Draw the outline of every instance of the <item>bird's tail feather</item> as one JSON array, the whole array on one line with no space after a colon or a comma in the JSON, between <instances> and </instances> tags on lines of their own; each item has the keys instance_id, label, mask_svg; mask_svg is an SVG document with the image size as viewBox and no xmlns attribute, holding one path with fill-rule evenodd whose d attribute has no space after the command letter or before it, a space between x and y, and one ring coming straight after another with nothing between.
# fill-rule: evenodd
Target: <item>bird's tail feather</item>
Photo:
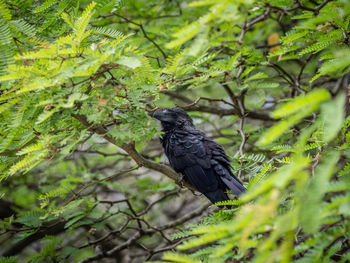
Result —
<instances>
[{"instance_id":1,"label":"bird's tail feather","mask_svg":"<svg viewBox=\"0 0 350 263\"><path fill-rule=\"evenodd\" d=\"M221 177L222 180L229 189L233 191L232 192L238 196L239 196L246 191L246 189L241 183L241 182L232 175L226 175Z\"/></svg>"},{"instance_id":2,"label":"bird's tail feather","mask_svg":"<svg viewBox=\"0 0 350 263\"><path fill-rule=\"evenodd\" d=\"M229 200L228 196L226 194L223 190L219 189L218 189L215 191L202 193L214 204L221 201Z\"/></svg>"}]
</instances>

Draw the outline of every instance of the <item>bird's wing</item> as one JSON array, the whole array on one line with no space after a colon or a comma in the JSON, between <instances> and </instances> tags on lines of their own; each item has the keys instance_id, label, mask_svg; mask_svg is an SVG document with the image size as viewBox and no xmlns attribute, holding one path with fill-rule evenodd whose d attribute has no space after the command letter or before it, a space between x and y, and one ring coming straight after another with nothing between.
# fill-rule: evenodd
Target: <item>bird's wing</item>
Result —
<instances>
[{"instance_id":1,"label":"bird's wing","mask_svg":"<svg viewBox=\"0 0 350 263\"><path fill-rule=\"evenodd\" d=\"M185 179L199 191L206 195L212 202L222 201L227 199L227 195L223 193L227 189L231 189L234 193L239 194L245 189L240 183L232 174L229 167L230 161L223 148L208 138L207 138L205 134L198 130L193 129L191 130L176 130L169 138L165 148L170 163L175 170L185 175Z\"/></svg>"},{"instance_id":2,"label":"bird's wing","mask_svg":"<svg viewBox=\"0 0 350 263\"><path fill-rule=\"evenodd\" d=\"M218 174L228 189L233 190L231 191L237 195L239 195L247 190L245 188L242 184L233 174L231 170L230 162L230 158L226 154L223 147L207 137L205 137L204 143L206 147L211 154L211 164L216 173Z\"/></svg>"},{"instance_id":3,"label":"bird's wing","mask_svg":"<svg viewBox=\"0 0 350 263\"><path fill-rule=\"evenodd\" d=\"M204 144L204 137L202 133L197 130L188 131L178 130L171 134L168 138L165 147L165 151L171 164L177 172L181 172L184 168L196 165L198 165L205 169L209 169L211 167L210 160L210 155L208 154Z\"/></svg>"},{"instance_id":4,"label":"bird's wing","mask_svg":"<svg viewBox=\"0 0 350 263\"><path fill-rule=\"evenodd\" d=\"M210 157L204 144L204 136L200 131L196 130L186 131L178 130L168 137L167 143L165 145L165 151L171 165L176 171L185 175L185 179L199 191L203 193L210 191L216 191L218 188L218 179L211 166Z\"/></svg>"}]
</instances>

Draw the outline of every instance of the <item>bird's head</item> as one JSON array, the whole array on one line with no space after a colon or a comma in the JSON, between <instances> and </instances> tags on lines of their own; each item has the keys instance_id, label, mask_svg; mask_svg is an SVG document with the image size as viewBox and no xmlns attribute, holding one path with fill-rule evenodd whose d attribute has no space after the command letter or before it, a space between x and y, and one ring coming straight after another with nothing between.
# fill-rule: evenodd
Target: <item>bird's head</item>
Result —
<instances>
[{"instance_id":1,"label":"bird's head","mask_svg":"<svg viewBox=\"0 0 350 263\"><path fill-rule=\"evenodd\" d=\"M164 130L165 131L170 130L176 128L183 128L184 126L193 127L193 121L189 115L183 109L174 107L172 108L158 109L153 113L152 117L160 121Z\"/></svg>"}]
</instances>

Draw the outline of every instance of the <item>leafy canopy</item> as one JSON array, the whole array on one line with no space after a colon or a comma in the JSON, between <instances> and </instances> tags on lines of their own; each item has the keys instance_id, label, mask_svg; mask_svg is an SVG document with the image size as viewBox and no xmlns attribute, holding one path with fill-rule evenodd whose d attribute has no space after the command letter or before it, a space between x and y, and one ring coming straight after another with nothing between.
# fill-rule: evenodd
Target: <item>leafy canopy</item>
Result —
<instances>
[{"instance_id":1,"label":"leafy canopy","mask_svg":"<svg viewBox=\"0 0 350 263\"><path fill-rule=\"evenodd\" d=\"M350 260L349 248L350 182L349 146L350 6L346 0L330 0L216 1L208 0L194 1L52 0L42 1L0 0L0 179L0 206L0 230L3 237L0 241L0 262L100 262L109 257L135 261L200 262L346 262ZM204 199L179 188L173 183L181 177L161 162L162 151L156 137L156 123L148 116L155 107L167 107L175 104L191 112L197 126L221 144L232 158L233 171L246 185L249 191L239 199L222 202L216 205L230 205L231 209L215 210L203 215L208 206Z\"/></svg>"}]
</instances>

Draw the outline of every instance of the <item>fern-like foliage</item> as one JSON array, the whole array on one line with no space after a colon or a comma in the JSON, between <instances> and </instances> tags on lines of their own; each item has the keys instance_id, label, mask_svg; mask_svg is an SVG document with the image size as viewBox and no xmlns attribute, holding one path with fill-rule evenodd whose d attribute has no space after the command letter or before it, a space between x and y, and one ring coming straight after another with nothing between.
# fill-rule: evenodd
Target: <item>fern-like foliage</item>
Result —
<instances>
[{"instance_id":1,"label":"fern-like foliage","mask_svg":"<svg viewBox=\"0 0 350 263\"><path fill-rule=\"evenodd\" d=\"M345 0L324 1L294 0L251 1L211 0L186 1L122 0L48 0L42 1L0 0L0 205L0 252L17 257L0 257L0 262L80 262L105 261L117 254L120 261L144 262L162 258L168 262L347 262L349 258L349 164L350 126L348 89L350 66L349 57L350 7ZM155 108L172 107L176 105L186 110L193 118L195 126L222 145L230 158L232 171L248 190L235 200L226 200L209 206L204 196L192 195L187 188L178 189L173 179L179 175L160 162L162 152L155 136L159 130L150 116Z\"/></svg>"},{"instance_id":2,"label":"fern-like foliage","mask_svg":"<svg viewBox=\"0 0 350 263\"><path fill-rule=\"evenodd\" d=\"M94 33L104 35L113 38L118 39L122 39L124 38L124 34L121 32L117 30L110 28L105 28L100 27L96 28L93 28L92 30Z\"/></svg>"},{"instance_id":3,"label":"fern-like foliage","mask_svg":"<svg viewBox=\"0 0 350 263\"><path fill-rule=\"evenodd\" d=\"M46 1L41 5L35 8L35 12L38 13L40 13L48 9L59 1L55 0L48 0Z\"/></svg>"},{"instance_id":4,"label":"fern-like foliage","mask_svg":"<svg viewBox=\"0 0 350 263\"><path fill-rule=\"evenodd\" d=\"M13 61L12 57L14 54L14 50L12 46L13 45L11 31L10 32L10 27L8 21L0 17L0 66L0 71ZM0 5L1 7L1 2Z\"/></svg>"},{"instance_id":5,"label":"fern-like foliage","mask_svg":"<svg viewBox=\"0 0 350 263\"><path fill-rule=\"evenodd\" d=\"M0 257L0 262L3 263L15 263L17 262L17 258L15 257Z\"/></svg>"},{"instance_id":6,"label":"fern-like foliage","mask_svg":"<svg viewBox=\"0 0 350 263\"><path fill-rule=\"evenodd\" d=\"M9 10L8 6L4 0L1 0L0 3L0 13L3 19L4 18L6 20L11 20L12 17L10 9Z\"/></svg>"},{"instance_id":7,"label":"fern-like foliage","mask_svg":"<svg viewBox=\"0 0 350 263\"><path fill-rule=\"evenodd\" d=\"M74 26L74 28L76 32L76 38L78 42L82 41L83 39L89 35L89 32L86 32L86 29L91 18L93 14L93 8L94 8L96 4L95 2L91 2L89 6L85 9L81 16L76 22Z\"/></svg>"},{"instance_id":8,"label":"fern-like foliage","mask_svg":"<svg viewBox=\"0 0 350 263\"><path fill-rule=\"evenodd\" d=\"M273 162L268 162L270 163L264 163L264 165L260 172L254 176L254 177L250 179L248 186L248 188L252 187L260 182L267 176L268 172L272 170L273 168Z\"/></svg>"}]
</instances>

